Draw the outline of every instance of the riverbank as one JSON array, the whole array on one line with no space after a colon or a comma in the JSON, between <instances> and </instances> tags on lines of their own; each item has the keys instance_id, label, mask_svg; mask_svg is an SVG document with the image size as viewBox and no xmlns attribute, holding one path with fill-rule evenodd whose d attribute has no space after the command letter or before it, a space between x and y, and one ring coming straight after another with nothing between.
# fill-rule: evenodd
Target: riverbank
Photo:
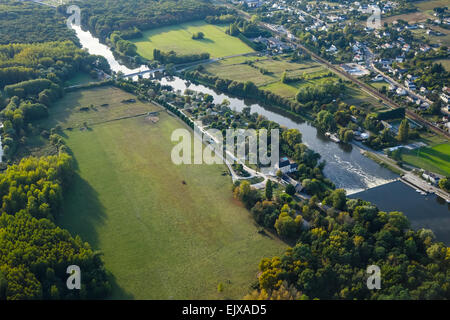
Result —
<instances>
[{"instance_id":1,"label":"riverbank","mask_svg":"<svg viewBox=\"0 0 450 320\"><path fill-rule=\"evenodd\" d=\"M298 129L302 133L303 141L308 147L321 155L321 159L326 162L324 173L338 188L343 188L350 192L354 192L361 191L391 181L397 177L396 175L364 156L355 148L350 145L335 144L328 139L316 128L299 117L279 112L279 110L273 111L254 102L236 98L215 91L203 85L197 85L193 83L186 83L186 81L175 76L172 80L165 78L160 80L161 84L173 86L174 90L181 90L182 93L188 88L195 91L210 94L214 99L213 103L220 103L225 99L231 102L229 107L239 112L248 107L254 112L266 117L268 120L276 122L285 127ZM91 54L103 55L109 62L113 71L128 74L141 71L148 70L148 67L144 66L132 70L122 65L117 61L109 48L94 37L87 31L83 31L78 27L73 27L78 36L83 47L87 49Z\"/></svg>"}]
</instances>

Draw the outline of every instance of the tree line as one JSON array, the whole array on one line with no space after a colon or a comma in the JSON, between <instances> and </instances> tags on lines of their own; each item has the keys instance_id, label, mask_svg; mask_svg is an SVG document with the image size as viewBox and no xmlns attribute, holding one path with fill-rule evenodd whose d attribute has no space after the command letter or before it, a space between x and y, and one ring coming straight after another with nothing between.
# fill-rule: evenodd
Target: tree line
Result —
<instances>
[{"instance_id":1,"label":"tree line","mask_svg":"<svg viewBox=\"0 0 450 320\"><path fill-rule=\"evenodd\" d=\"M106 297L110 290L110 286L100 253L93 251L89 245L81 240L79 236L72 237L69 232L57 226L54 222L60 211L64 192L70 185L74 173L73 160L66 152L60 152L59 155L40 158L31 157L22 159L18 164L9 166L5 172L0 174L0 195L2 199L2 206L0 210L0 269L0 299L16 300L21 299L93 299ZM67 275L66 270L68 266L73 264L78 265L83 272L81 290L68 290L66 286ZM56 143L60 139L53 137Z\"/></svg>"},{"instance_id":2,"label":"tree line","mask_svg":"<svg viewBox=\"0 0 450 320\"><path fill-rule=\"evenodd\" d=\"M177 1L173 0L157 1L135 0L130 1L108 0L78 0L73 3L77 5L81 8L81 22L83 26L87 28L95 35L101 39L105 39L109 37L112 32L117 31L138 29L145 30L197 20L201 20L210 15L215 15L223 11L207 1L199 0L185 0ZM66 10L67 6L59 6L58 11L63 14Z\"/></svg>"},{"instance_id":3,"label":"tree line","mask_svg":"<svg viewBox=\"0 0 450 320\"><path fill-rule=\"evenodd\" d=\"M216 76L209 75L198 70L188 71L184 73L184 77L204 83L223 92L244 98L257 99L266 104L273 104L281 108L298 113L302 112L302 105L290 99L284 98L269 91L259 89L253 82L249 81L244 83L227 79L223 79Z\"/></svg>"},{"instance_id":4,"label":"tree line","mask_svg":"<svg viewBox=\"0 0 450 320\"><path fill-rule=\"evenodd\" d=\"M190 54L186 54L182 55L177 53L174 51L165 52L155 48L153 51L153 59L158 61L164 64L181 64L193 62L197 61L206 60L210 58L210 54L208 53Z\"/></svg>"}]
</instances>

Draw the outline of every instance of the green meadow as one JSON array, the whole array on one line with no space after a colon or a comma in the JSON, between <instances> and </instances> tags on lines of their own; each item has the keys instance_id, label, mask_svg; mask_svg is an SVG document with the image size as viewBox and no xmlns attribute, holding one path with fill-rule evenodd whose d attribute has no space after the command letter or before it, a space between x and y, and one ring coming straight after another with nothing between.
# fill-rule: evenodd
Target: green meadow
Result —
<instances>
[{"instance_id":1,"label":"green meadow","mask_svg":"<svg viewBox=\"0 0 450 320\"><path fill-rule=\"evenodd\" d=\"M440 174L446 176L450 176L450 143L445 143L430 147L426 147L411 151L407 152L402 152L402 160L411 165Z\"/></svg>"},{"instance_id":2,"label":"green meadow","mask_svg":"<svg viewBox=\"0 0 450 320\"><path fill-rule=\"evenodd\" d=\"M102 251L106 267L114 275L113 299L241 299L250 289L251 284L257 281L257 267L261 258L281 254L286 245L269 233L261 234L249 212L232 197L230 176L223 165L174 165L171 160L171 151L176 142L171 142L171 133L178 128L188 128L185 124L155 105L144 103L124 105L119 102L129 98L129 94L115 88L106 87L69 93L52 111L50 124L58 123L73 130L64 130L63 136L75 159L77 174L71 187L65 196L63 212L59 224L74 234L78 234L96 249ZM90 110L80 115L76 110L86 101L95 105L110 104L104 109ZM158 122L153 122L145 116L139 116L143 110L159 111ZM92 122L87 129L77 128L76 124L84 120ZM223 292L218 292L217 285L223 283ZM68 114L63 118L62 109ZM133 118L132 106L136 107Z\"/></svg>"},{"instance_id":3,"label":"green meadow","mask_svg":"<svg viewBox=\"0 0 450 320\"><path fill-rule=\"evenodd\" d=\"M241 41L239 38L228 35L225 32L226 27L208 24L202 21L191 22L154 29L143 32L143 37L132 41L136 44L138 54L149 59L153 59L153 51L155 48L166 52L172 50L179 54L210 53L211 58L215 58L233 55L250 53L254 50ZM192 35L198 32L203 32L205 36L204 39L198 40L192 39Z\"/></svg>"}]
</instances>

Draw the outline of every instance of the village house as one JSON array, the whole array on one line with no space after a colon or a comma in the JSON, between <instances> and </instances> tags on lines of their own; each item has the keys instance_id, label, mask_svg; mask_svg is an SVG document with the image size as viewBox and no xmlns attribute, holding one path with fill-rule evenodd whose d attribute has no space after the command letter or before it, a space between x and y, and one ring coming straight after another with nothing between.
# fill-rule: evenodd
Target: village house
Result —
<instances>
[{"instance_id":1,"label":"village house","mask_svg":"<svg viewBox=\"0 0 450 320\"><path fill-rule=\"evenodd\" d=\"M424 171L423 175L422 173L422 178L435 185L437 185L440 179L440 177L433 173L426 171Z\"/></svg>"},{"instance_id":2,"label":"village house","mask_svg":"<svg viewBox=\"0 0 450 320\"><path fill-rule=\"evenodd\" d=\"M398 95L402 96L406 95L406 91L402 88L400 88L400 87L396 89L397 96Z\"/></svg>"},{"instance_id":3,"label":"village house","mask_svg":"<svg viewBox=\"0 0 450 320\"><path fill-rule=\"evenodd\" d=\"M298 170L298 164L294 162L292 162L286 157L284 157L279 160L275 167L276 171L280 170L283 174L295 172Z\"/></svg>"}]
</instances>

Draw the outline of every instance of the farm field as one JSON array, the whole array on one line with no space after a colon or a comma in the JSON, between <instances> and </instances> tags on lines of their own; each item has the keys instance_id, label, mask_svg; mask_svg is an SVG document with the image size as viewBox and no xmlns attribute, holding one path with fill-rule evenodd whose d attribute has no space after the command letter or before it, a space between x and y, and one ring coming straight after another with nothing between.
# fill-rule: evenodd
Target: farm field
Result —
<instances>
[{"instance_id":1,"label":"farm field","mask_svg":"<svg viewBox=\"0 0 450 320\"><path fill-rule=\"evenodd\" d=\"M68 93L53 106L49 110L49 117L37 123L44 128L49 129L59 125L63 128L79 128L84 126L84 123L90 125L101 122L110 121L118 118L134 116L138 114L159 110L160 108L148 103L143 103L137 100L135 96L117 88L108 86L109 87L100 87L84 90L78 90ZM136 99L135 103L126 103L125 101L131 99Z\"/></svg>"},{"instance_id":2,"label":"farm field","mask_svg":"<svg viewBox=\"0 0 450 320\"><path fill-rule=\"evenodd\" d=\"M430 147L420 148L420 150L415 150L407 152L402 152L402 160L407 163L412 165L418 167L446 176L450 176L450 143L444 143L446 144L441 144Z\"/></svg>"},{"instance_id":3,"label":"farm field","mask_svg":"<svg viewBox=\"0 0 450 320\"><path fill-rule=\"evenodd\" d=\"M423 1L414 3L414 6L420 9L421 11L425 11L434 9L435 7L439 7L448 6L448 0L434 0L430 1Z\"/></svg>"},{"instance_id":4,"label":"farm field","mask_svg":"<svg viewBox=\"0 0 450 320\"><path fill-rule=\"evenodd\" d=\"M346 91L347 97L342 100L348 104L359 105L367 103L370 105L370 111L378 111L382 110L387 107L375 97L361 90L354 85L347 85Z\"/></svg>"},{"instance_id":5,"label":"farm field","mask_svg":"<svg viewBox=\"0 0 450 320\"><path fill-rule=\"evenodd\" d=\"M204 66L206 71L210 74L215 75L221 78L243 82L250 81L254 82L259 88L270 91L283 97L293 99L300 88L307 85L316 85L327 79L337 79L338 75L327 76L322 77L330 71L317 62L309 61L301 63L291 62L281 58L277 59L266 58L260 59L253 56L251 60L243 58L251 58L249 57L239 57L235 58L225 59ZM344 100L346 103L359 105L363 103L369 103L377 109L383 108L383 105L375 98L354 87L348 86L347 92L348 96ZM298 76L302 74L306 77L304 81L285 84L281 82L282 73L286 70L289 77ZM269 73L263 74L261 70L265 70ZM250 65L245 61L251 61L252 65Z\"/></svg>"},{"instance_id":6,"label":"farm field","mask_svg":"<svg viewBox=\"0 0 450 320\"><path fill-rule=\"evenodd\" d=\"M280 80L284 71L287 71L287 76L298 76L302 74L313 77L326 72L327 70L319 64L314 62L298 63L285 60L266 59L234 60L238 58L230 58L206 65L205 68L207 72L215 75L221 78L234 80L242 82L249 81L253 82L262 89L269 90L284 97L293 98L297 92L301 85L305 85L316 80L306 81L299 83L282 84ZM245 61L251 61L251 65ZM263 69L268 73L262 73Z\"/></svg>"},{"instance_id":7,"label":"farm field","mask_svg":"<svg viewBox=\"0 0 450 320\"><path fill-rule=\"evenodd\" d=\"M387 23L391 23L394 21L399 20L403 20L408 22L409 24L413 24L419 22L424 21L429 18L432 18L432 16L425 12L422 12L418 11L420 12L415 12L397 15L391 16L384 18L381 19L381 23L384 24L385 22Z\"/></svg>"},{"instance_id":8,"label":"farm field","mask_svg":"<svg viewBox=\"0 0 450 320\"><path fill-rule=\"evenodd\" d=\"M376 81L372 81L371 80L370 85L373 87L379 90L380 88L381 90L383 86L385 86L387 90L389 87L389 83L388 83L385 81L380 81L374 82Z\"/></svg>"},{"instance_id":9,"label":"farm field","mask_svg":"<svg viewBox=\"0 0 450 320\"><path fill-rule=\"evenodd\" d=\"M327 80L331 79L338 80L334 77L325 76L325 77L317 79L312 79L310 80L306 79L301 81L288 83L282 83L281 81L277 81L269 84L265 86L261 87L261 89L267 90L286 98L294 98L301 87L318 85ZM299 75L294 72L287 72L287 76L294 76ZM323 72L316 73L316 76L320 76L324 74ZM311 73L310 76L314 77Z\"/></svg>"},{"instance_id":10,"label":"farm field","mask_svg":"<svg viewBox=\"0 0 450 320\"><path fill-rule=\"evenodd\" d=\"M438 43L446 46L450 45L450 34L449 30L444 29L437 26L433 26L431 29L436 32L440 32L445 35L438 36L436 35L428 35L426 34L426 30L422 29L413 30L413 33L417 36L421 37L425 41L429 40L433 43Z\"/></svg>"},{"instance_id":11,"label":"farm field","mask_svg":"<svg viewBox=\"0 0 450 320\"><path fill-rule=\"evenodd\" d=\"M205 68L208 72L217 76L221 78L226 79L235 80L241 82L251 81L258 86L262 86L266 84L274 82L280 78L273 74L263 74L256 68L246 64L239 64L229 65L231 64L222 65L221 62L216 62L208 65Z\"/></svg>"},{"instance_id":12,"label":"farm field","mask_svg":"<svg viewBox=\"0 0 450 320\"><path fill-rule=\"evenodd\" d=\"M171 133L178 128L187 128L184 123L153 105L152 110L160 110L158 121L154 123L143 116L108 122L90 126L88 130L65 130L63 136L75 159L77 173L72 186L65 196L64 209L59 224L103 252L106 267L114 276L113 299L240 299L249 291L249 287L256 279L257 267L261 258L281 254L286 245L271 234L261 235L249 212L232 197L230 176L224 174L226 167L221 165L187 165L177 166L171 163L171 151L176 142L171 142ZM223 283L224 289L220 294L217 290L218 283ZM105 100L92 100L96 105ZM75 100L72 109L78 105ZM106 120L111 117L104 114Z\"/></svg>"},{"instance_id":13,"label":"farm field","mask_svg":"<svg viewBox=\"0 0 450 320\"><path fill-rule=\"evenodd\" d=\"M132 99L136 99L136 97L117 88L109 86L74 91L66 93L64 97L56 102L49 110L49 117L36 122L36 126L50 131L50 129L59 126L63 129L78 130L86 126L90 126L96 123L106 122L125 117L131 117L148 112L160 110L161 109L149 103L143 103L138 100L134 103L126 103L122 101ZM48 139L44 138L40 135L32 135L27 138L26 144L19 146L17 153L18 158L28 155L38 156L37 157L54 154L56 151L54 147L48 143Z\"/></svg>"},{"instance_id":14,"label":"farm field","mask_svg":"<svg viewBox=\"0 0 450 320\"><path fill-rule=\"evenodd\" d=\"M137 45L137 52L142 56L149 59L153 59L153 49L157 48L162 51L174 51L179 54L210 53L211 58L215 58L233 55L249 53L255 51L239 39L226 34L225 31L226 27L208 24L203 21L195 21L166 27L158 28L143 32L143 37L132 41ZM192 35L197 32L204 32L205 38L201 40L196 40L192 39Z\"/></svg>"}]
</instances>

